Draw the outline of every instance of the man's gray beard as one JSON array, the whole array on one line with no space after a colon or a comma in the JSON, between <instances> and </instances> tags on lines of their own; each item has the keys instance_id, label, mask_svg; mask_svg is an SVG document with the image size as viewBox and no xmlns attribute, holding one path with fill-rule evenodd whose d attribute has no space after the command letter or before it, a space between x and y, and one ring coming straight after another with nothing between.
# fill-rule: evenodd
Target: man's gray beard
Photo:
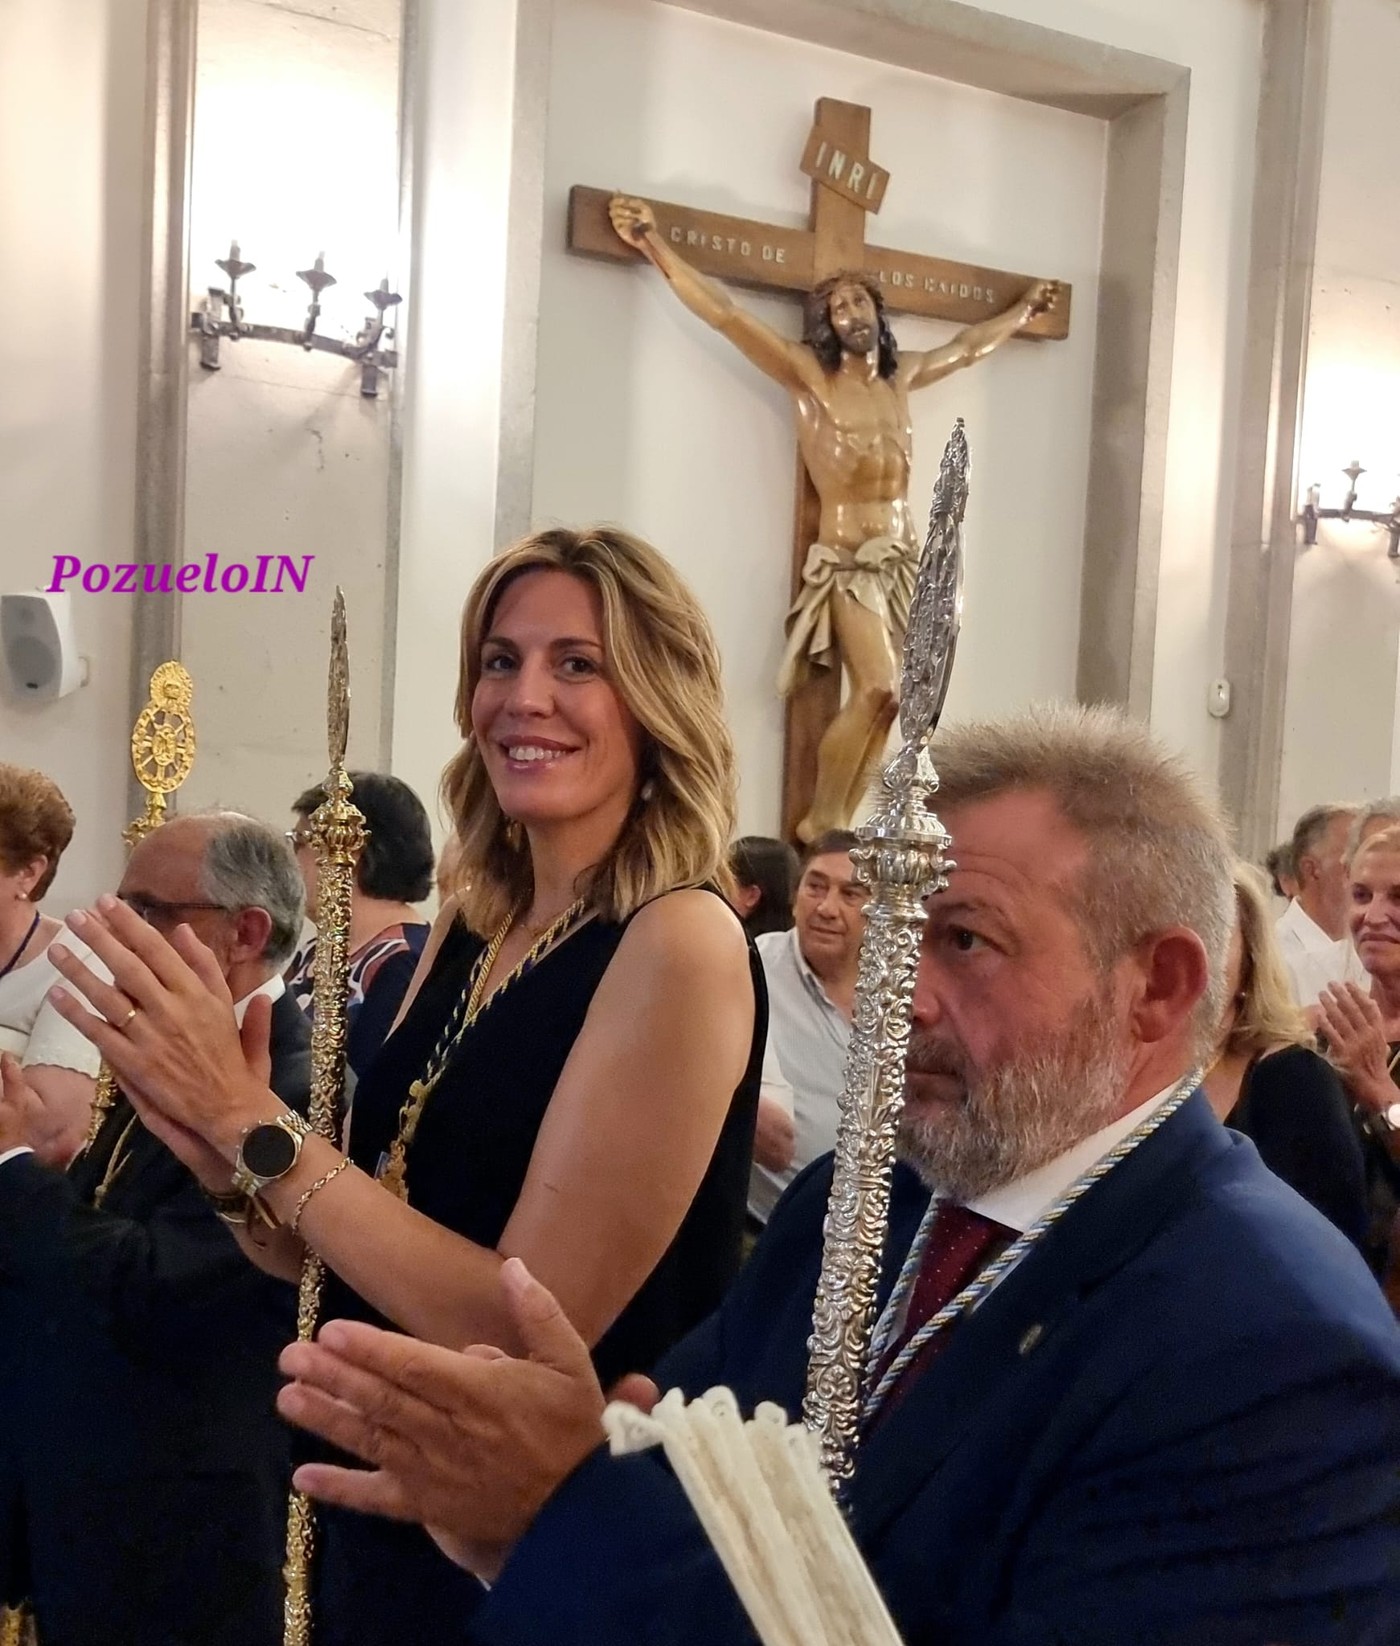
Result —
<instances>
[{"instance_id":1,"label":"man's gray beard","mask_svg":"<svg viewBox=\"0 0 1400 1646\"><path fill-rule=\"evenodd\" d=\"M1009 1059L980 1080L958 1051L931 1034L912 1033L907 1063L911 1071L950 1074L964 1082L964 1097L956 1110L944 1106L925 1116L906 1109L901 1119L896 1153L929 1187L961 1203L972 1201L1043 1166L1116 1118L1124 1095L1127 1058L1108 991L1084 1001L1055 1042L1040 1041L1035 1052Z\"/></svg>"}]
</instances>

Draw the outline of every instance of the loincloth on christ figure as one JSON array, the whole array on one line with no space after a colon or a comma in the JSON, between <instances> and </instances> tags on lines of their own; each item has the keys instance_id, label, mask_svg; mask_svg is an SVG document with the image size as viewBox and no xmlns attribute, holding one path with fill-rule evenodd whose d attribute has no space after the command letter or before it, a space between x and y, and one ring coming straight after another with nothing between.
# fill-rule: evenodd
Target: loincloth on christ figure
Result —
<instances>
[{"instance_id":1,"label":"loincloth on christ figure","mask_svg":"<svg viewBox=\"0 0 1400 1646\"><path fill-rule=\"evenodd\" d=\"M831 612L832 596L837 593L849 595L881 621L898 658L909 616L919 556L917 547L890 536L876 536L852 551L815 542L810 546L803 569L801 586L784 621L787 638L778 681L779 692L786 696L812 676L814 671L836 668L840 660Z\"/></svg>"}]
</instances>

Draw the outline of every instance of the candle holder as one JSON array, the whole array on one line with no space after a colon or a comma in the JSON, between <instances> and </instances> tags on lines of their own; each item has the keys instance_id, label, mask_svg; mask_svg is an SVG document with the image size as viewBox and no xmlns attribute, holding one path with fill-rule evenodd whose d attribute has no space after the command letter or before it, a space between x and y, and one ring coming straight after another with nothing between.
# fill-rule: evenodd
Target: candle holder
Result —
<instances>
[{"instance_id":1,"label":"candle holder","mask_svg":"<svg viewBox=\"0 0 1400 1646\"><path fill-rule=\"evenodd\" d=\"M1340 508L1320 507L1321 487L1315 483L1308 488L1305 504L1299 519L1303 529L1304 546L1316 546L1318 522L1324 519L1346 522L1361 521L1381 526L1388 534L1388 558L1400 561L1400 497L1395 498L1388 512L1356 508L1360 476L1368 471L1355 459L1342 472L1349 480L1348 490Z\"/></svg>"},{"instance_id":2,"label":"candle holder","mask_svg":"<svg viewBox=\"0 0 1400 1646\"><path fill-rule=\"evenodd\" d=\"M243 259L238 241L233 241L228 256L215 262L227 277L228 288L209 286L203 305L191 315L191 328L200 341L200 365L209 370L221 369L220 347L223 340L234 342L247 338L299 346L305 351L328 352L359 363L363 397L377 398L381 373L400 364L396 350L384 345L395 333L386 323L386 313L402 301L401 295L391 289L386 276L376 288L364 294L375 310L353 340L329 337L317 331L323 291L338 282L325 268L324 255L319 252L310 268L298 271L298 278L310 289L311 299L302 329L247 322L238 291L239 281L256 270L256 265Z\"/></svg>"}]
</instances>

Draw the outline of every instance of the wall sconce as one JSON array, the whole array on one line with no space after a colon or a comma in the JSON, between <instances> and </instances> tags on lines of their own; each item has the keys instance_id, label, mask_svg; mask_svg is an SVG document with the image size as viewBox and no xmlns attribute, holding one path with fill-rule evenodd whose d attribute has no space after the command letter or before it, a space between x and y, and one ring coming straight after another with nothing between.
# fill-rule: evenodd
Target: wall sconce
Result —
<instances>
[{"instance_id":1,"label":"wall sconce","mask_svg":"<svg viewBox=\"0 0 1400 1646\"><path fill-rule=\"evenodd\" d=\"M1365 521L1383 526L1389 534L1388 557L1400 561L1400 497L1394 501L1388 513L1356 508L1358 480L1366 471L1356 459L1342 471L1349 479L1348 492L1340 508L1319 508L1320 487L1315 484L1309 487L1306 502L1300 517L1306 546L1315 546L1317 539L1318 520Z\"/></svg>"},{"instance_id":2,"label":"wall sconce","mask_svg":"<svg viewBox=\"0 0 1400 1646\"><path fill-rule=\"evenodd\" d=\"M257 267L241 259L239 243L233 241L227 258L215 260L228 279L228 290L210 286L204 306L191 316L191 329L200 337L200 364L208 370L220 369L220 340L248 338L297 345L307 351L320 350L358 361L361 367L361 395L377 397L380 371L398 366L398 352L380 345L395 334L385 321L385 312L402 302L401 295L390 290L387 276L376 289L364 294L376 310L353 340L333 338L316 332L321 293L337 279L325 270L323 256L318 254L312 267L298 272L298 277L312 292L303 329L246 323L238 293L238 282Z\"/></svg>"}]
</instances>

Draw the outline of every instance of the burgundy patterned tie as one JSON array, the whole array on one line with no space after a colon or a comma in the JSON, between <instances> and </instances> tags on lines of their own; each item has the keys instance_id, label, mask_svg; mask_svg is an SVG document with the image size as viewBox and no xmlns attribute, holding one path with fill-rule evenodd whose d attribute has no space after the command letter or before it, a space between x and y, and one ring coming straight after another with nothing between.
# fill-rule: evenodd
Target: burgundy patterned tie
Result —
<instances>
[{"instance_id":1,"label":"burgundy patterned tie","mask_svg":"<svg viewBox=\"0 0 1400 1646\"><path fill-rule=\"evenodd\" d=\"M932 1318L968 1284L992 1256L994 1247L1004 1248L1016 1236L1014 1230L952 1201L939 1203L911 1293L903 1327L879 1366L881 1376L920 1327ZM946 1331L938 1333L907 1367L887 1397L881 1415L902 1395L911 1375L922 1370L946 1342Z\"/></svg>"}]
</instances>

